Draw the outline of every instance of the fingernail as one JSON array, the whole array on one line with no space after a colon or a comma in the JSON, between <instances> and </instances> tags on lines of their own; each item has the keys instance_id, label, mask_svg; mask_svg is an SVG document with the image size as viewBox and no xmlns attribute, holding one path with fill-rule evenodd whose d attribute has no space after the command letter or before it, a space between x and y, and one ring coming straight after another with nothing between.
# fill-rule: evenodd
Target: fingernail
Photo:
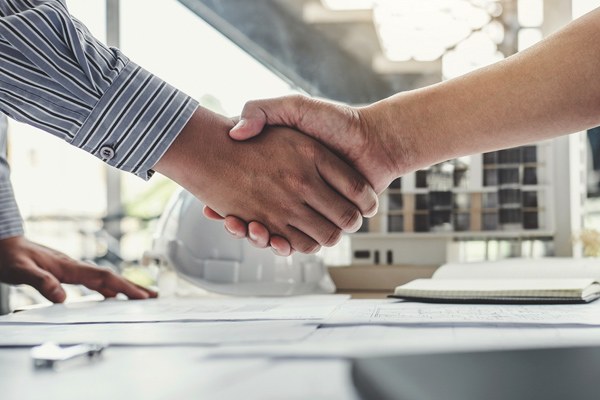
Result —
<instances>
[{"instance_id":1,"label":"fingernail","mask_svg":"<svg viewBox=\"0 0 600 400\"><path fill-rule=\"evenodd\" d=\"M363 217L368 218L372 218L375 214L376 216L377 210L378 212L378 207L376 207L374 208L363 215Z\"/></svg>"},{"instance_id":2,"label":"fingernail","mask_svg":"<svg viewBox=\"0 0 600 400\"><path fill-rule=\"evenodd\" d=\"M379 204L379 200L377 197L376 201L377 200L372 210L371 210L364 215L364 217L370 218L374 216L378 211Z\"/></svg>"},{"instance_id":3,"label":"fingernail","mask_svg":"<svg viewBox=\"0 0 600 400\"><path fill-rule=\"evenodd\" d=\"M228 233L236 237L237 238L241 238L244 236L242 236L238 233L233 231L226 225L224 225L225 228Z\"/></svg>"},{"instance_id":4,"label":"fingernail","mask_svg":"<svg viewBox=\"0 0 600 400\"><path fill-rule=\"evenodd\" d=\"M256 242L258 239L258 238L253 232L249 230L249 236L251 240Z\"/></svg>"},{"instance_id":5,"label":"fingernail","mask_svg":"<svg viewBox=\"0 0 600 400\"><path fill-rule=\"evenodd\" d=\"M234 130L240 129L246 125L246 120L244 119L240 119L236 125L232 128L232 132Z\"/></svg>"}]
</instances>

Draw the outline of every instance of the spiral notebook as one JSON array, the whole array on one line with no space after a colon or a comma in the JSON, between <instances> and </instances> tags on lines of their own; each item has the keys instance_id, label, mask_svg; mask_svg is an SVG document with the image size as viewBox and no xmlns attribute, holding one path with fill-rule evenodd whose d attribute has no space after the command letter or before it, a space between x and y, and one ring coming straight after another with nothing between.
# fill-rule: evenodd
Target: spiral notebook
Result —
<instances>
[{"instance_id":1,"label":"spiral notebook","mask_svg":"<svg viewBox=\"0 0 600 400\"><path fill-rule=\"evenodd\" d=\"M531 260L515 259L492 263L450 264L441 267L431 279L418 279L396 288L393 297L416 301L450 303L503 303L536 304L585 303L593 301L600 297L600 264L597 260L553 259Z\"/></svg>"}]
</instances>

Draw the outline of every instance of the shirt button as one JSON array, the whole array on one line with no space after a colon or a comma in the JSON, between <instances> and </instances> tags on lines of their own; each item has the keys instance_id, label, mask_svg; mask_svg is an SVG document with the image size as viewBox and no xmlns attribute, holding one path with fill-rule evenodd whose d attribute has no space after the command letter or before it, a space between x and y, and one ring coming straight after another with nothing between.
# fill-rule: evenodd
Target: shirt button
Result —
<instances>
[{"instance_id":1,"label":"shirt button","mask_svg":"<svg viewBox=\"0 0 600 400\"><path fill-rule=\"evenodd\" d=\"M106 161L110 160L115 157L115 152L113 148L109 146L104 146L100 148L100 153L99 153L102 159Z\"/></svg>"}]
</instances>

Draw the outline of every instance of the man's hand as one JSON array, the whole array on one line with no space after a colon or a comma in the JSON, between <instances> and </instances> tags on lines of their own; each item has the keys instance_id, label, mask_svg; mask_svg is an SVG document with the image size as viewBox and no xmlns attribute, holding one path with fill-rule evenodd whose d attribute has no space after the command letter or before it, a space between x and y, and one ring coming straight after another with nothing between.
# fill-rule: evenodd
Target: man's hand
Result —
<instances>
[{"instance_id":1,"label":"man's hand","mask_svg":"<svg viewBox=\"0 0 600 400\"><path fill-rule=\"evenodd\" d=\"M34 243L21 236L0 240L0 281L11 284L27 284L32 286L49 300L55 303L60 303L65 300L66 294L60 283L80 284L97 291L106 297L114 297L119 293L125 294L131 299L145 299L158 296L156 292L140 287L132 283L108 270L99 268L73 259L59 252Z\"/></svg>"},{"instance_id":2,"label":"man's hand","mask_svg":"<svg viewBox=\"0 0 600 400\"><path fill-rule=\"evenodd\" d=\"M155 170L164 174L179 183L206 204L212 207L219 216L234 215L249 221L260 221L269 232L288 239L292 249L306 253L316 252L321 245L330 246L336 244L341 236L341 230L352 232L357 231L362 222L362 215L372 215L377 208L377 197L370 185L362 176L319 143L309 137L287 128L269 128L262 135L242 143L232 140L228 134L234 123L200 107L167 152L155 166Z\"/></svg>"},{"instance_id":3,"label":"man's hand","mask_svg":"<svg viewBox=\"0 0 600 400\"><path fill-rule=\"evenodd\" d=\"M368 180L376 192L380 193L385 190L391 181L400 175L402 169L408 168L400 165L398 154L403 152L398 148L389 148L395 137L389 130L389 118L376 107L357 108L332 103L297 95L282 98L251 101L246 104L237 124L229 133L234 140L245 140L257 136L268 125L290 126L316 139L344 158ZM269 230L258 221L252 220L247 226L245 220L236 215L225 218L225 228L238 238L249 237L250 242L261 247L269 243L279 254L288 254L289 244L280 237L269 237ZM205 216L212 219L224 219L218 214L206 206ZM407 155L404 159L405 163L411 158Z\"/></svg>"},{"instance_id":4,"label":"man's hand","mask_svg":"<svg viewBox=\"0 0 600 400\"><path fill-rule=\"evenodd\" d=\"M265 126L272 125L292 127L314 138L341 156L359 171L369 181L376 192L381 193L398 174L397 149L389 149L392 138L384 137L389 125L384 115L374 115L376 107L357 108L333 103L298 95L279 98L251 101L245 104L239 121L229 134L234 140L246 140L260 134Z\"/></svg>"},{"instance_id":5,"label":"man's hand","mask_svg":"<svg viewBox=\"0 0 600 400\"><path fill-rule=\"evenodd\" d=\"M400 175L440 162L471 154L486 152L528 144L587 129L600 124L600 76L597 69L600 61L600 7L578 19L539 43L511 57L457 78L416 90L400 93L362 109L339 108L322 102L294 97L288 100L251 102L244 111L240 125L231 133L234 138L244 139L258 133L265 123L294 126L333 148L368 178L378 193L389 179L390 169Z\"/></svg>"}]
</instances>

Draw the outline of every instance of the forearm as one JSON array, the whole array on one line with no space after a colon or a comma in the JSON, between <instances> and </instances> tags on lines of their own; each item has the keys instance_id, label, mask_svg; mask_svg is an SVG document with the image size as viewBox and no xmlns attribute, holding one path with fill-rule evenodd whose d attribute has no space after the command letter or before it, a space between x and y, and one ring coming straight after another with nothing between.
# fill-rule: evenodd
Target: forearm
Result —
<instances>
[{"instance_id":1,"label":"forearm","mask_svg":"<svg viewBox=\"0 0 600 400\"><path fill-rule=\"evenodd\" d=\"M40 128L101 159L110 165L148 179L152 173L151 169L179 133L197 106L193 99L132 62L118 49L108 47L96 40L80 22L69 14L65 0L0 0L0 110L13 118Z\"/></svg>"},{"instance_id":2,"label":"forearm","mask_svg":"<svg viewBox=\"0 0 600 400\"><path fill-rule=\"evenodd\" d=\"M173 143L157 163L153 169L175 181L202 200L206 201L203 194L210 190L210 178L219 172L211 170L217 163L210 160L223 157L221 153L222 147L218 138L228 140L227 133L234 124L231 120L202 107L198 107Z\"/></svg>"},{"instance_id":3,"label":"forearm","mask_svg":"<svg viewBox=\"0 0 600 400\"><path fill-rule=\"evenodd\" d=\"M403 173L458 156L516 146L582 130L600 124L600 22L600 9L570 24L561 31L535 46L504 61L452 80L423 89L397 95L371 106L374 111L394 131L389 136L405 142L394 146L405 145L407 161L399 160L399 171Z\"/></svg>"}]
</instances>

